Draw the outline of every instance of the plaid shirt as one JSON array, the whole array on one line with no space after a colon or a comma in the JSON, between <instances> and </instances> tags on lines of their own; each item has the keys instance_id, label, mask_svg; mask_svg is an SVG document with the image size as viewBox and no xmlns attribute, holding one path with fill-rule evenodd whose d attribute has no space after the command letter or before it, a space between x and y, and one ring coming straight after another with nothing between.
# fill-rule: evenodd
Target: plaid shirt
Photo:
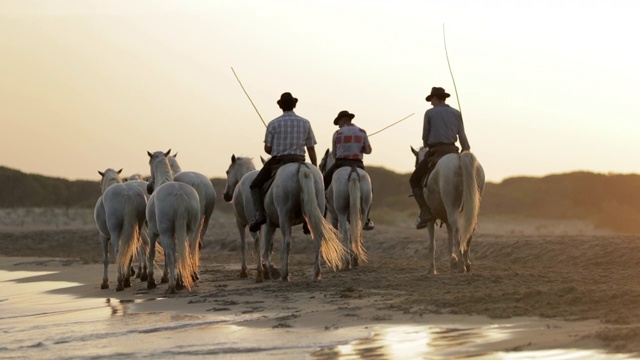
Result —
<instances>
[{"instance_id":1,"label":"plaid shirt","mask_svg":"<svg viewBox=\"0 0 640 360\"><path fill-rule=\"evenodd\" d=\"M353 124L346 124L334 133L333 138L333 153L336 159L352 159L363 160L363 153L367 154L371 153L371 147L366 133L364 130Z\"/></svg>"},{"instance_id":2,"label":"plaid shirt","mask_svg":"<svg viewBox=\"0 0 640 360\"><path fill-rule=\"evenodd\" d=\"M317 143L309 121L297 115L292 111L286 111L280 116L270 122L267 127L264 144L272 147L271 156L290 155L305 155L305 147L312 147Z\"/></svg>"},{"instance_id":3,"label":"plaid shirt","mask_svg":"<svg viewBox=\"0 0 640 360\"><path fill-rule=\"evenodd\" d=\"M464 126L460 112L447 104L440 104L426 111L424 118L423 131L423 142L425 147L439 143L449 143L454 144L458 139L463 150L469 150L470 146L466 136Z\"/></svg>"}]
</instances>

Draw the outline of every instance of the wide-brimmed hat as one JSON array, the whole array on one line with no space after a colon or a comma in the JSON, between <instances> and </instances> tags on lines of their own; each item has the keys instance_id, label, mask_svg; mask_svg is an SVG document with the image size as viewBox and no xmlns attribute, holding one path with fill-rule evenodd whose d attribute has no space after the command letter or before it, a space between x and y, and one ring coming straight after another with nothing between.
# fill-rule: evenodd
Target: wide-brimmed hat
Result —
<instances>
[{"instance_id":1,"label":"wide-brimmed hat","mask_svg":"<svg viewBox=\"0 0 640 360\"><path fill-rule=\"evenodd\" d=\"M292 94L288 92L286 92L282 94L280 98L277 102L278 105L280 106L284 104L290 105L294 105L297 103L298 99L292 96Z\"/></svg>"},{"instance_id":2,"label":"wide-brimmed hat","mask_svg":"<svg viewBox=\"0 0 640 360\"><path fill-rule=\"evenodd\" d=\"M352 114L345 110L342 111L340 111L336 117L333 122L334 125L338 125L338 121L342 118L344 117L348 117L350 121L351 120L356 116L353 114Z\"/></svg>"},{"instance_id":3,"label":"wide-brimmed hat","mask_svg":"<svg viewBox=\"0 0 640 360\"><path fill-rule=\"evenodd\" d=\"M444 89L440 87L432 87L431 92L426 98L426 101L430 101L432 97L436 97L445 99L451 96L449 95L451 94L446 93Z\"/></svg>"}]
</instances>

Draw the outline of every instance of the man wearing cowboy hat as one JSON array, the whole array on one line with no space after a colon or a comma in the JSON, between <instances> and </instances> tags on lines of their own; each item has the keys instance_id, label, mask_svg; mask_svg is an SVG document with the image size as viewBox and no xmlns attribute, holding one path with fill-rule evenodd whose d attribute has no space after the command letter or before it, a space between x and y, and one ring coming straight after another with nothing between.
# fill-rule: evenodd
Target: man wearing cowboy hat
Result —
<instances>
[{"instance_id":1,"label":"man wearing cowboy hat","mask_svg":"<svg viewBox=\"0 0 640 360\"><path fill-rule=\"evenodd\" d=\"M312 165L317 166L317 159L315 148L316 140L309 121L295 114L293 110L296 106L298 99L292 96L290 92L284 92L276 103L284 113L270 122L267 127L264 143L264 151L271 156L265 163L250 186L252 199L257 212L249 227L252 232L257 232L266 221L266 214L262 194L262 188L271 176L273 167L277 165L283 165L288 163L305 161L305 146Z\"/></svg>"},{"instance_id":2,"label":"man wearing cowboy hat","mask_svg":"<svg viewBox=\"0 0 640 360\"><path fill-rule=\"evenodd\" d=\"M427 110L424 117L423 130L423 146L429 149L422 161L417 166L410 178L410 183L414 197L420 208L420 214L416 221L416 229L423 229L428 223L435 220L425 199L423 193L422 181L433 170L438 159L449 153L457 153L459 149L455 144L458 139L463 151L468 151L470 147L465 131L460 111L450 106L444 102L450 96L442 87L433 87L430 94L426 97L426 101L431 103L433 107Z\"/></svg>"},{"instance_id":3,"label":"man wearing cowboy hat","mask_svg":"<svg viewBox=\"0 0 640 360\"><path fill-rule=\"evenodd\" d=\"M345 110L339 112L332 123L340 128L333 134L332 147L332 153L335 159L334 164L323 174L324 180L325 191L329 188L333 175L337 169L347 166L354 166L364 170L363 157L364 154L370 154L372 150L366 131L352 123L352 119L356 116ZM375 227L373 223L368 217L363 227L366 230L371 230Z\"/></svg>"}]
</instances>

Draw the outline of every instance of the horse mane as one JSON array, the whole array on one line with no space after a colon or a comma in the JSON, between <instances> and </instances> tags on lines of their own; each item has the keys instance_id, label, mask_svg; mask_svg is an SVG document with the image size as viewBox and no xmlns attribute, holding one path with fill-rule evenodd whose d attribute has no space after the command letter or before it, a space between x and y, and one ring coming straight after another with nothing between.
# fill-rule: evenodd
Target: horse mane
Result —
<instances>
[{"instance_id":1,"label":"horse mane","mask_svg":"<svg viewBox=\"0 0 640 360\"><path fill-rule=\"evenodd\" d=\"M167 182L173 181L174 174L170 165L168 158L161 152L157 152L153 154L151 161L152 172L156 172L152 176L154 182L156 187L161 185Z\"/></svg>"},{"instance_id":2,"label":"horse mane","mask_svg":"<svg viewBox=\"0 0 640 360\"><path fill-rule=\"evenodd\" d=\"M255 166L253 163L253 158L249 157L242 156L238 156L235 158L237 163L242 167L249 170L255 170Z\"/></svg>"}]
</instances>

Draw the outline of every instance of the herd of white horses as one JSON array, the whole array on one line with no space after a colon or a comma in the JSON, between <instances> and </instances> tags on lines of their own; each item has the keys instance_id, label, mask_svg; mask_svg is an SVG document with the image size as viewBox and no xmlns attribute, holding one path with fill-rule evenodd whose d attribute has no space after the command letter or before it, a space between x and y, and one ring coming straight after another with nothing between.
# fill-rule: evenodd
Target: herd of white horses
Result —
<instances>
[{"instance_id":1,"label":"herd of white horses","mask_svg":"<svg viewBox=\"0 0 640 360\"><path fill-rule=\"evenodd\" d=\"M216 203L216 193L211 181L201 173L182 170L170 151L147 152L151 176L146 182L138 174L122 180L120 172L110 168L100 172L102 193L95 206L94 215L103 251L103 276L101 288L108 289L109 243L113 247L117 272L117 292L130 286L133 274L147 282L147 289L155 288L154 269L158 239L164 253L164 269L160 282L168 284L168 292L173 293L184 288L191 289L197 280L202 242ZM367 260L363 237L362 225L373 199L371 179L366 171L358 168L342 167L335 172L330 187L324 192L323 173L335 162L328 149L318 167L305 163L290 163L279 168L264 198L267 221L259 232L251 232L256 256L256 283L271 278L289 282L289 259L292 227L306 221L316 249L312 280L320 280L322 260L333 271L350 269ZM484 171L474 155L469 152L448 154L439 161L425 185L425 195L433 213L447 228L452 271L470 272L469 246L477 223L481 195L484 187ZM223 196L225 201L232 203L241 242L241 277L248 277L245 230L255 213L249 186L258 173L251 158L232 155ZM429 273L435 274L435 221L428 224ZM271 261L274 233L279 228L283 236L279 270ZM424 157L426 149L414 150L417 162ZM139 262L137 273L131 268L136 256Z\"/></svg>"}]
</instances>

